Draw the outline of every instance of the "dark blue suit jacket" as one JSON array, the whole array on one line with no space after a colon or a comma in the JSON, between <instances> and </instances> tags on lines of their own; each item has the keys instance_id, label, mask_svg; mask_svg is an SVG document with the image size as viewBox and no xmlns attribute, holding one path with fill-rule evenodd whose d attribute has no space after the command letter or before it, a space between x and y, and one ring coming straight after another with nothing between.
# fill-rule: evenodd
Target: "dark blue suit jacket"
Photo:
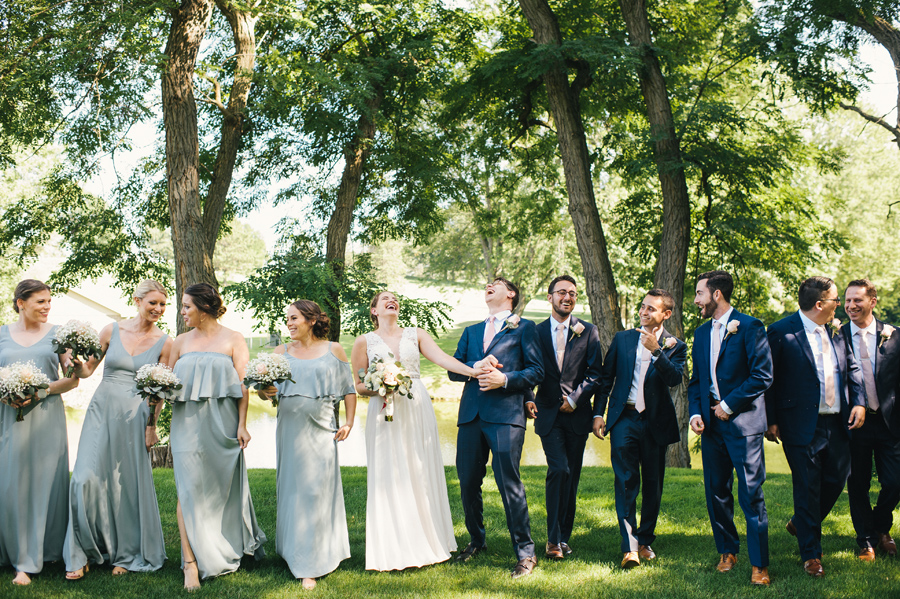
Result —
<instances>
[{"instance_id":1,"label":"dark blue suit jacket","mask_svg":"<svg viewBox=\"0 0 900 599\"><path fill-rule=\"evenodd\" d=\"M644 396L646 415L655 443L664 447L680 440L678 422L669 389L682 383L688 348L683 341L676 339L676 345L670 349L663 348L662 354L649 364L644 383ZM607 431L612 430L624 410L632 385L640 333L634 328L616 333L607 353L603 366L601 384L597 391L594 408L594 416L602 416L610 402L606 423ZM664 329L659 342L664 347L667 338L675 338Z\"/></svg>"},{"instance_id":2,"label":"dark blue suit jacket","mask_svg":"<svg viewBox=\"0 0 900 599\"><path fill-rule=\"evenodd\" d=\"M900 329L894 331L889 339L883 341L881 336L885 325L883 321L876 319L876 349L874 377L882 416L893 435L900 437L900 411L895 411L896 398L900 391ZM850 324L848 323L841 328L847 350L852 353L852 338ZM870 413L867 417L876 417Z\"/></svg>"},{"instance_id":3,"label":"dark blue suit jacket","mask_svg":"<svg viewBox=\"0 0 900 599\"><path fill-rule=\"evenodd\" d=\"M773 382L772 356L763 323L755 318L733 310L728 323L736 320L739 324L735 334L727 334L721 345L716 370L716 375L722 399L734 414L726 421L720 421L723 431L734 436L743 437L764 433L767 428L765 400L763 395ZM712 324L708 320L695 331L692 353L693 369L688 391L690 417L698 413L706 426L711 416L710 393L712 382L710 371L711 332Z\"/></svg>"},{"instance_id":4,"label":"dark blue suit jacket","mask_svg":"<svg viewBox=\"0 0 900 599\"><path fill-rule=\"evenodd\" d=\"M770 325L767 332L774 365L774 381L766 396L766 408L769 424L778 425L782 441L787 444L805 446L812 441L817 423L820 397L820 386L816 371L815 360L799 313L795 313ZM836 382L836 399L840 401L840 415L844 424L840 429L849 435L848 424L851 406L865 406L865 399L861 371L851 351L849 352L842 334L828 334L837 356L840 380Z\"/></svg>"},{"instance_id":5,"label":"dark blue suit jacket","mask_svg":"<svg viewBox=\"0 0 900 599\"><path fill-rule=\"evenodd\" d=\"M535 432L542 436L548 434L557 418L565 418L572 422L576 431L588 435L592 429L592 418L591 399L599 382L602 359L602 351L596 326L572 316L564 355L562 372L560 372L551 338L556 321L550 317L536 326L544 365L544 377L533 399L538 409L535 421ZM577 405L573 413L563 413L559 411L563 395L567 395ZM580 336L576 336L570 331L580 321L585 327Z\"/></svg>"},{"instance_id":6,"label":"dark blue suit jacket","mask_svg":"<svg viewBox=\"0 0 900 599\"><path fill-rule=\"evenodd\" d=\"M508 378L507 387L481 392L478 381L449 371L449 379L465 383L458 414L458 426L479 418L484 422L525 426L524 402L526 394L543 379L544 369L534 322L522 318L516 328L511 328L506 324L496 333L487 351L483 351L485 321L466 327L459 341L454 357L470 367L490 353L494 355L502 366L501 370Z\"/></svg>"}]
</instances>

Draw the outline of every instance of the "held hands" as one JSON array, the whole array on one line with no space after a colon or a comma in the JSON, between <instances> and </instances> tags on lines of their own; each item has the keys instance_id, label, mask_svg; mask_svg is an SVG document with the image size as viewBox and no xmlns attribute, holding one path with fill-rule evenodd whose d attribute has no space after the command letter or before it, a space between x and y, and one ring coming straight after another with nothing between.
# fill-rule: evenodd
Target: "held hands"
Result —
<instances>
[{"instance_id":1,"label":"held hands","mask_svg":"<svg viewBox=\"0 0 900 599\"><path fill-rule=\"evenodd\" d=\"M770 441L775 443L779 443L780 435L779 428L777 424L773 424L768 426L767 430L764 434L765 438Z\"/></svg>"},{"instance_id":2,"label":"held hands","mask_svg":"<svg viewBox=\"0 0 900 599\"><path fill-rule=\"evenodd\" d=\"M536 404L532 401L525 402L526 413L526 417L530 419L535 419L538 412Z\"/></svg>"},{"instance_id":3,"label":"held hands","mask_svg":"<svg viewBox=\"0 0 900 599\"><path fill-rule=\"evenodd\" d=\"M334 441L343 441L349 436L352 426L351 424L345 424L339 428L334 437Z\"/></svg>"},{"instance_id":4,"label":"held hands","mask_svg":"<svg viewBox=\"0 0 900 599\"><path fill-rule=\"evenodd\" d=\"M850 430L858 429L864 424L865 418L865 407L861 406L856 406L852 408L849 421L848 422Z\"/></svg>"},{"instance_id":5,"label":"held hands","mask_svg":"<svg viewBox=\"0 0 900 599\"><path fill-rule=\"evenodd\" d=\"M506 383L506 375L497 370L503 366L493 355L488 355L482 360L475 363L474 368L482 370L477 376L479 383L479 387L481 391L487 391L503 387Z\"/></svg>"},{"instance_id":6,"label":"held hands","mask_svg":"<svg viewBox=\"0 0 900 599\"><path fill-rule=\"evenodd\" d=\"M605 426L605 422L602 417L598 416L593 419L593 434L601 440L604 440L606 431Z\"/></svg>"},{"instance_id":7,"label":"held hands","mask_svg":"<svg viewBox=\"0 0 900 599\"><path fill-rule=\"evenodd\" d=\"M637 329L641 335L640 342L651 353L660 348L656 335L658 328L648 331L642 327Z\"/></svg>"},{"instance_id":8,"label":"held hands","mask_svg":"<svg viewBox=\"0 0 900 599\"><path fill-rule=\"evenodd\" d=\"M724 411L721 405L716 405L714 413L717 418L723 421L729 421L730 415Z\"/></svg>"},{"instance_id":9,"label":"held hands","mask_svg":"<svg viewBox=\"0 0 900 599\"><path fill-rule=\"evenodd\" d=\"M257 390L258 397L264 401L271 401L273 397L277 396L277 389L274 385L270 385L264 389Z\"/></svg>"},{"instance_id":10,"label":"held hands","mask_svg":"<svg viewBox=\"0 0 900 599\"><path fill-rule=\"evenodd\" d=\"M241 449L245 449L248 445L251 439L251 437L245 426L239 426L237 430L237 439L240 445Z\"/></svg>"},{"instance_id":11,"label":"held hands","mask_svg":"<svg viewBox=\"0 0 900 599\"><path fill-rule=\"evenodd\" d=\"M698 416L690 420L690 425L691 429L696 435L701 435L705 429L705 426L701 417Z\"/></svg>"}]
</instances>

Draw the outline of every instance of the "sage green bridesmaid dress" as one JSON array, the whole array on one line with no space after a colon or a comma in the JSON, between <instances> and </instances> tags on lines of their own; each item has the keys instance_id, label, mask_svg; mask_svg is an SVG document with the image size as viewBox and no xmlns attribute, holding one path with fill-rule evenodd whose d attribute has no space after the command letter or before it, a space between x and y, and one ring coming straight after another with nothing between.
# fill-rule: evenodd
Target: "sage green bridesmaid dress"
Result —
<instances>
[{"instance_id":1,"label":"sage green bridesmaid dress","mask_svg":"<svg viewBox=\"0 0 900 599\"><path fill-rule=\"evenodd\" d=\"M258 560L265 556L263 545L267 539L257 522L251 498L244 455L236 437L238 422L238 403L242 396L241 383L230 356L217 352L188 352L180 356L173 369L183 384L183 388L173 404L170 440L173 456L175 481L188 539L197 561L200 577L204 579L236 571L243 555L254 555Z\"/></svg>"},{"instance_id":2,"label":"sage green bridesmaid dress","mask_svg":"<svg viewBox=\"0 0 900 599\"><path fill-rule=\"evenodd\" d=\"M136 572L158 570L166 559L163 534L149 455L145 443L145 430L150 411L148 404L136 392L134 377L140 366L157 363L168 336L163 335L152 348L132 357L122 345L118 323L114 323L105 359L102 379L86 412L78 448L78 452L69 487L70 515L63 554L67 571L76 571L88 563L108 563Z\"/></svg>"},{"instance_id":3,"label":"sage green bridesmaid dress","mask_svg":"<svg viewBox=\"0 0 900 599\"><path fill-rule=\"evenodd\" d=\"M0 403L0 566L12 566L18 571L33 574L41 572L45 562L61 560L68 516L68 452L65 411L61 396L56 393L26 407L24 421L16 422L16 409ZM57 327L53 327L41 340L28 347L20 345L12 339L7 325L0 327L0 367L21 361L33 361L53 382L59 378L59 356L52 351L52 339Z\"/></svg>"}]
</instances>

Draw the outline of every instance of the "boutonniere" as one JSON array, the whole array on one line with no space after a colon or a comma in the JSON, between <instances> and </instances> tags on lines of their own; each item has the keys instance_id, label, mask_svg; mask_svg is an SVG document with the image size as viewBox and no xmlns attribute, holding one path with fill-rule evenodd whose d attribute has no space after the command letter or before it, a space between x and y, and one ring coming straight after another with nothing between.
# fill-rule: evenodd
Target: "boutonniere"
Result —
<instances>
[{"instance_id":1,"label":"boutonniere","mask_svg":"<svg viewBox=\"0 0 900 599\"><path fill-rule=\"evenodd\" d=\"M834 338L838 333L841 326L841 321L835 317L831 322L826 325L830 332L831 337Z\"/></svg>"},{"instance_id":2,"label":"boutonniere","mask_svg":"<svg viewBox=\"0 0 900 599\"><path fill-rule=\"evenodd\" d=\"M739 321L735 320L732 320L726 324L726 332L725 336L723 340L728 338L728 336L736 334L738 330L739 325Z\"/></svg>"},{"instance_id":3,"label":"boutonniere","mask_svg":"<svg viewBox=\"0 0 900 599\"><path fill-rule=\"evenodd\" d=\"M572 334L568 341L570 342L576 337L580 337L583 332L584 332L585 328L583 322L577 321L572 327Z\"/></svg>"},{"instance_id":4,"label":"boutonniere","mask_svg":"<svg viewBox=\"0 0 900 599\"><path fill-rule=\"evenodd\" d=\"M878 347L880 348L891 336L894 331L894 326L885 324L880 335L881 338Z\"/></svg>"},{"instance_id":5,"label":"boutonniere","mask_svg":"<svg viewBox=\"0 0 900 599\"><path fill-rule=\"evenodd\" d=\"M504 330L508 329L512 330L518 328L521 318L518 314L511 314L505 321L498 334Z\"/></svg>"},{"instance_id":6,"label":"boutonniere","mask_svg":"<svg viewBox=\"0 0 900 599\"><path fill-rule=\"evenodd\" d=\"M677 343L677 339L674 337L667 337L664 344L665 349L670 349L674 348Z\"/></svg>"}]
</instances>

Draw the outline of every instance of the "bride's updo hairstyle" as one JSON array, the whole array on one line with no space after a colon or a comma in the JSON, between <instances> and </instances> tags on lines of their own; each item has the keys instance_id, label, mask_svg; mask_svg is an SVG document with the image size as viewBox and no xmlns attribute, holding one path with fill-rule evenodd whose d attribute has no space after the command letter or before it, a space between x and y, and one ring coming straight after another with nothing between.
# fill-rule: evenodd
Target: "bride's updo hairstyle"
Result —
<instances>
[{"instance_id":1,"label":"bride's updo hairstyle","mask_svg":"<svg viewBox=\"0 0 900 599\"><path fill-rule=\"evenodd\" d=\"M319 339L326 339L328 335L330 324L330 320L327 314L324 313L321 308L316 302L309 300L298 300L291 304L308 322L312 323L311 331L314 336Z\"/></svg>"},{"instance_id":2,"label":"bride's updo hairstyle","mask_svg":"<svg viewBox=\"0 0 900 599\"><path fill-rule=\"evenodd\" d=\"M19 313L19 308L17 303L20 299L24 301L28 300L33 294L44 290L51 291L50 287L41 281L34 279L26 279L19 282L15 288L12 306L16 313Z\"/></svg>"},{"instance_id":3,"label":"bride's updo hairstyle","mask_svg":"<svg viewBox=\"0 0 900 599\"><path fill-rule=\"evenodd\" d=\"M379 326L378 317L374 314L372 312L376 307L381 295L388 293L394 293L387 290L382 290L377 293L373 298L370 303L369 310L369 318L373 325L373 329L377 330ZM399 299L398 301L398 309L399 307Z\"/></svg>"},{"instance_id":4,"label":"bride's updo hairstyle","mask_svg":"<svg viewBox=\"0 0 900 599\"><path fill-rule=\"evenodd\" d=\"M211 316L217 319L224 315L226 310L221 297L215 288L208 284L204 283L200 283L189 286L185 289L184 293L190 296L198 310Z\"/></svg>"},{"instance_id":5,"label":"bride's updo hairstyle","mask_svg":"<svg viewBox=\"0 0 900 599\"><path fill-rule=\"evenodd\" d=\"M133 299L142 300L150 293L155 291L161 293L168 298L168 292L162 284L154 280L148 279L141 282L135 289L133 293Z\"/></svg>"}]
</instances>

